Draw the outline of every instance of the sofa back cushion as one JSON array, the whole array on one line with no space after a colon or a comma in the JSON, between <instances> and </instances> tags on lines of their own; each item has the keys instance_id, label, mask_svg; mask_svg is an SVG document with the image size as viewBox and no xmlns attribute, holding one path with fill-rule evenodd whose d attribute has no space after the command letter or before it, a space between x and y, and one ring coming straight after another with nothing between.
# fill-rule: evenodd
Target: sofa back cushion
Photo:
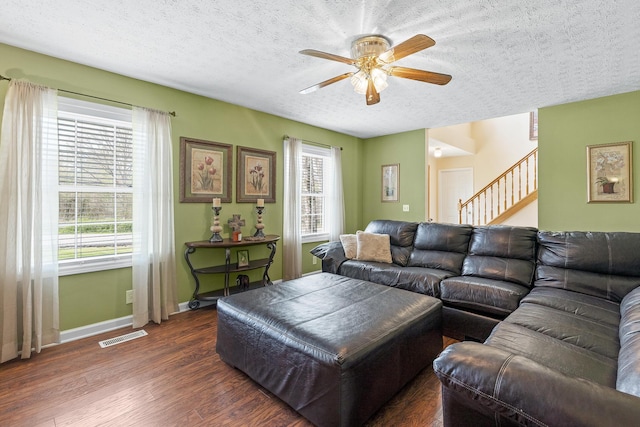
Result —
<instances>
[{"instance_id":1,"label":"sofa back cushion","mask_svg":"<svg viewBox=\"0 0 640 427\"><path fill-rule=\"evenodd\" d=\"M390 236L390 246L393 263L403 266L406 266L410 256L418 223L412 222L387 220L374 220L369 223L364 231L367 233L386 234Z\"/></svg>"},{"instance_id":2,"label":"sofa back cushion","mask_svg":"<svg viewBox=\"0 0 640 427\"><path fill-rule=\"evenodd\" d=\"M417 228L413 251L410 256L408 264L410 266L432 268L442 270L450 271L458 275L461 273L462 264L468 248L472 227L468 225L445 224L439 223L420 223Z\"/></svg>"},{"instance_id":3,"label":"sofa back cushion","mask_svg":"<svg viewBox=\"0 0 640 427\"><path fill-rule=\"evenodd\" d=\"M625 296L622 301L620 307L621 320L619 329L620 349L618 360L618 373L616 386L617 390L640 397L640 359L638 356L640 353L640 286Z\"/></svg>"},{"instance_id":4,"label":"sofa back cushion","mask_svg":"<svg viewBox=\"0 0 640 427\"><path fill-rule=\"evenodd\" d=\"M530 287L532 286L536 255L536 237L537 229L529 227L499 226L480 226L474 228L471 236L468 254L463 263L462 275L480 277L511 282Z\"/></svg>"},{"instance_id":5,"label":"sofa back cushion","mask_svg":"<svg viewBox=\"0 0 640 427\"><path fill-rule=\"evenodd\" d=\"M640 285L640 258L637 254L640 250L640 233L612 232L555 232L539 231L538 236L538 261L535 285L562 288L607 299L619 303L632 290Z\"/></svg>"}]
</instances>

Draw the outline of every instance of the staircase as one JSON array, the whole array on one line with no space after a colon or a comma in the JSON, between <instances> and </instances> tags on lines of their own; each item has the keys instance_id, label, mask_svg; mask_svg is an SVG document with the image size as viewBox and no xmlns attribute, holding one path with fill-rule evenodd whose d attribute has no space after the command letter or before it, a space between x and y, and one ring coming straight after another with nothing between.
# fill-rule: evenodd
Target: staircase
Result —
<instances>
[{"instance_id":1,"label":"staircase","mask_svg":"<svg viewBox=\"0 0 640 427\"><path fill-rule=\"evenodd\" d=\"M483 225L497 224L502 222L536 199L538 195L537 180L537 147L477 193L464 202L460 198L458 206L460 224Z\"/></svg>"}]
</instances>

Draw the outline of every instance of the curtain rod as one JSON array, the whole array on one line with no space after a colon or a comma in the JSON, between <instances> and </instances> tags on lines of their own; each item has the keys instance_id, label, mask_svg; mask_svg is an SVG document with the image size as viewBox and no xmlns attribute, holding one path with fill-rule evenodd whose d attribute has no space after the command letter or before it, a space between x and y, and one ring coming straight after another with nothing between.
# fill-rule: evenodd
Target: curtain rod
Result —
<instances>
[{"instance_id":1,"label":"curtain rod","mask_svg":"<svg viewBox=\"0 0 640 427\"><path fill-rule=\"evenodd\" d=\"M130 108L135 106L133 104L115 100L81 93L62 89L56 89L60 92L62 92L91 98L120 104L129 106ZM5 80L10 81L13 79L11 78L0 75L0 81ZM176 118L176 111L172 111L167 113Z\"/></svg>"},{"instance_id":2,"label":"curtain rod","mask_svg":"<svg viewBox=\"0 0 640 427\"><path fill-rule=\"evenodd\" d=\"M309 143L314 144L320 146L329 148L333 148L333 146L326 144L308 140L302 139L300 140L307 143ZM286 139L290 139L288 135L284 135L285 140ZM341 147L337 147L341 150L343 150L343 148Z\"/></svg>"}]
</instances>

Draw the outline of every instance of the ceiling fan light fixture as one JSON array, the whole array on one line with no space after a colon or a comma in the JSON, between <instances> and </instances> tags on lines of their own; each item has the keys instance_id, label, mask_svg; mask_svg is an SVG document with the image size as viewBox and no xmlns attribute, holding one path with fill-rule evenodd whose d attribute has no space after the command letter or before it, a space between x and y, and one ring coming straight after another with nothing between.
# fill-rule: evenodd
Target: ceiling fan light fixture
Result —
<instances>
[{"instance_id":1,"label":"ceiling fan light fixture","mask_svg":"<svg viewBox=\"0 0 640 427\"><path fill-rule=\"evenodd\" d=\"M368 79L371 78L372 79L377 92L381 92L388 87L387 78L388 76L386 72L377 68L372 70L370 76L366 75L368 74L362 70L360 70L352 76L350 80L355 92L359 94L366 94L367 89L368 85Z\"/></svg>"},{"instance_id":2,"label":"ceiling fan light fixture","mask_svg":"<svg viewBox=\"0 0 640 427\"><path fill-rule=\"evenodd\" d=\"M366 94L367 86L368 85L366 73L360 70L352 76L350 81L353 86L355 92L359 94Z\"/></svg>"}]
</instances>

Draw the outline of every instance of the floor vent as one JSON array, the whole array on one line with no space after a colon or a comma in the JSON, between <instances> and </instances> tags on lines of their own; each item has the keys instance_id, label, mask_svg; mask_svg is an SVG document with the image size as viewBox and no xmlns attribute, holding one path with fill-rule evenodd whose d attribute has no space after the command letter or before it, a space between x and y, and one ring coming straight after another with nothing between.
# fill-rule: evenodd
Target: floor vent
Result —
<instances>
[{"instance_id":1,"label":"floor vent","mask_svg":"<svg viewBox=\"0 0 640 427\"><path fill-rule=\"evenodd\" d=\"M145 330L139 330L134 332L105 340L99 342L100 347L103 348L109 347L118 344L129 341L148 335Z\"/></svg>"}]
</instances>

